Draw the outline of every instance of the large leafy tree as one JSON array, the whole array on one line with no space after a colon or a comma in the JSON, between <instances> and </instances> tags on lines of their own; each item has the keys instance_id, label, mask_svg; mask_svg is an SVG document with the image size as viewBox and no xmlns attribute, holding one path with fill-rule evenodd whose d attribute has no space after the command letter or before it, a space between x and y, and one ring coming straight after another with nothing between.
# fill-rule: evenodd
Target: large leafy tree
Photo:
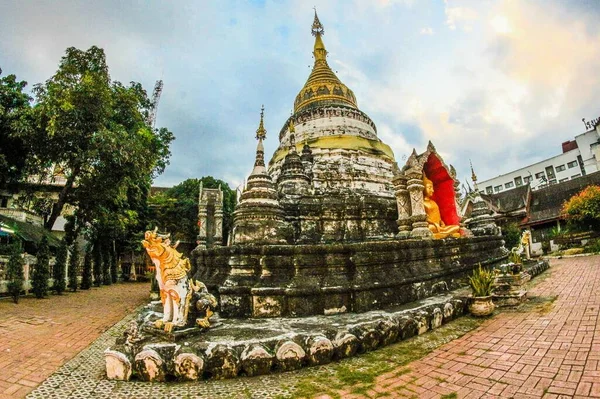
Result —
<instances>
[{"instance_id":1,"label":"large leafy tree","mask_svg":"<svg viewBox=\"0 0 600 399\"><path fill-rule=\"evenodd\" d=\"M15 75L11 74L0 79L0 188L9 183L18 181L22 174L26 165L26 160L29 153L29 147L25 138L31 133L33 122L30 103L32 99L29 95L24 92L27 82L23 81L18 81ZM2 71L0 68L0 76Z\"/></svg>"},{"instance_id":2,"label":"large leafy tree","mask_svg":"<svg viewBox=\"0 0 600 399\"><path fill-rule=\"evenodd\" d=\"M141 185L147 184L154 175L161 173L168 162L170 141L175 137L165 128L155 129L147 123L147 117L151 104L146 92L139 83L133 82L127 86L111 80L103 49L94 46L84 51L72 47L67 49L55 75L42 84L36 85L34 91L37 102L35 113L38 127L32 141L37 162L51 170L50 166L60 166L65 179L65 183L45 223L46 228L51 228L67 203L76 209L75 220L79 227L90 223L94 228L94 237L124 231L129 226L137 223L137 211L131 208L131 192Z\"/></svg>"},{"instance_id":3,"label":"large leafy tree","mask_svg":"<svg viewBox=\"0 0 600 399\"><path fill-rule=\"evenodd\" d=\"M201 180L204 188L222 188L224 201L223 208L223 239L225 244L232 225L232 216L235 206L235 193L226 182L216 179L211 176L207 176L200 179L188 179L166 191L157 193L149 199L150 210L149 227L157 226L163 231L170 232L174 239L194 243L198 234L198 213L199 187Z\"/></svg>"},{"instance_id":4,"label":"large leafy tree","mask_svg":"<svg viewBox=\"0 0 600 399\"><path fill-rule=\"evenodd\" d=\"M571 223L579 227L586 228L590 228L594 230L600 230L600 186L594 185L590 185L564 203L562 211L567 220Z\"/></svg>"}]
</instances>

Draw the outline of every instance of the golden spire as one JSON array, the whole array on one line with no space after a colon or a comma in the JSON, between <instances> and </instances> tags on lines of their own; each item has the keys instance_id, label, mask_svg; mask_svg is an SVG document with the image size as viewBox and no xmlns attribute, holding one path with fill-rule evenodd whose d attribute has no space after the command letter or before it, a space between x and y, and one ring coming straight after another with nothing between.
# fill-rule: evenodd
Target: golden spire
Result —
<instances>
[{"instance_id":1,"label":"golden spire","mask_svg":"<svg viewBox=\"0 0 600 399\"><path fill-rule=\"evenodd\" d=\"M328 65L326 59L327 53L322 38L324 34L324 29L319 19L315 8L315 17L311 28L311 32L315 39L313 54L314 56L314 65L311 73L306 83L296 98L294 105L294 113L312 104L319 102L326 104L341 104L357 108L356 99L353 92L346 86L342 83Z\"/></svg>"},{"instance_id":2,"label":"golden spire","mask_svg":"<svg viewBox=\"0 0 600 399\"><path fill-rule=\"evenodd\" d=\"M477 181L477 177L474 171L473 166L471 160L469 160L470 162L470 164L472 175L471 177L474 184L474 188L477 192L478 190Z\"/></svg>"},{"instance_id":3,"label":"golden spire","mask_svg":"<svg viewBox=\"0 0 600 399\"><path fill-rule=\"evenodd\" d=\"M259 126L256 132L256 139L258 140L262 140L266 139L266 130L264 127L263 118L264 120L264 105L262 105L261 110L261 116Z\"/></svg>"},{"instance_id":4,"label":"golden spire","mask_svg":"<svg viewBox=\"0 0 600 399\"><path fill-rule=\"evenodd\" d=\"M312 28L312 34L315 36L324 34L324 28L319 19L317 14L316 7L313 7L315 13Z\"/></svg>"}]
</instances>

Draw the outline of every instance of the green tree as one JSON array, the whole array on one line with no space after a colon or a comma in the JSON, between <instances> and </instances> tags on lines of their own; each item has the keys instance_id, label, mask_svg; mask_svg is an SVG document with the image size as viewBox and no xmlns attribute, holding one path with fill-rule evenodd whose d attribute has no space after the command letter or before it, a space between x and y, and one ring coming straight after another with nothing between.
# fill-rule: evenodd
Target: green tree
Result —
<instances>
[{"instance_id":1,"label":"green tree","mask_svg":"<svg viewBox=\"0 0 600 399\"><path fill-rule=\"evenodd\" d=\"M102 252L102 256L103 284L108 285L112 285L111 269L110 254L110 250L108 245L102 245L101 248Z\"/></svg>"},{"instance_id":2,"label":"green tree","mask_svg":"<svg viewBox=\"0 0 600 399\"><path fill-rule=\"evenodd\" d=\"M174 241L178 240L195 243L198 232L198 206L199 186L201 180L204 188L216 189L220 186L223 192L223 244L227 245L227 238L232 227L233 213L235 206L235 193L226 182L216 179L211 176L207 176L200 179L188 179L177 185L161 193L157 193L149 199L150 214L147 228L157 226L163 231L171 232Z\"/></svg>"},{"instance_id":3,"label":"green tree","mask_svg":"<svg viewBox=\"0 0 600 399\"><path fill-rule=\"evenodd\" d=\"M37 261L32 273L32 289L37 299L40 299L46 296L48 292L49 265L50 257L50 252L47 239L44 235L39 245L37 255Z\"/></svg>"},{"instance_id":4,"label":"green tree","mask_svg":"<svg viewBox=\"0 0 600 399\"><path fill-rule=\"evenodd\" d=\"M521 234L521 229L518 223L515 222L507 224L502 230L502 234L505 242L505 247L510 250L511 249L518 246L520 242Z\"/></svg>"},{"instance_id":5,"label":"green tree","mask_svg":"<svg viewBox=\"0 0 600 399\"><path fill-rule=\"evenodd\" d=\"M77 291L78 282L79 266L79 250L77 242L74 242L71 247L71 254L69 259L68 276L69 282L68 287L73 292ZM82 289L83 287L83 280L82 282Z\"/></svg>"},{"instance_id":6,"label":"green tree","mask_svg":"<svg viewBox=\"0 0 600 399\"><path fill-rule=\"evenodd\" d=\"M600 186L594 185L590 185L577 194L573 196L564 203L562 210L563 215L571 225L586 229L590 229L597 231L600 229Z\"/></svg>"},{"instance_id":7,"label":"green tree","mask_svg":"<svg viewBox=\"0 0 600 399\"><path fill-rule=\"evenodd\" d=\"M15 75L12 74L0 79L0 188L9 183L17 182L23 173L30 150L26 140L23 138L28 136L33 128L33 121L30 103L32 98L23 91L28 83L24 81L18 81ZM0 76L2 71L0 68Z\"/></svg>"},{"instance_id":8,"label":"green tree","mask_svg":"<svg viewBox=\"0 0 600 399\"><path fill-rule=\"evenodd\" d=\"M86 290L90 289L92 285L92 252L90 247L88 246L85 251L82 275L81 289Z\"/></svg>"},{"instance_id":9,"label":"green tree","mask_svg":"<svg viewBox=\"0 0 600 399\"><path fill-rule=\"evenodd\" d=\"M38 126L32 139L35 154L40 163L45 166L58 165L62 168L66 181L45 223L46 228L51 228L65 205L70 204L76 208L77 222L83 225L87 223L98 224L104 218L117 225L136 221L127 204L127 196L129 189L163 171L170 153L168 147L174 136L166 128L154 129L148 125L147 118L151 103L141 85L133 82L127 87L116 81L111 81L103 49L94 46L86 51L68 47L55 75L42 84L36 85L34 91L37 102L35 113Z\"/></svg>"},{"instance_id":10,"label":"green tree","mask_svg":"<svg viewBox=\"0 0 600 399\"><path fill-rule=\"evenodd\" d=\"M66 287L65 272L67 264L68 248L65 240L62 240L56 256L55 263L53 269L53 277L54 283L52 288L57 295L61 295L64 291Z\"/></svg>"},{"instance_id":11,"label":"green tree","mask_svg":"<svg viewBox=\"0 0 600 399\"><path fill-rule=\"evenodd\" d=\"M102 257L101 246L98 240L93 246L93 252L92 250L93 258L93 263L94 285L98 288L102 283Z\"/></svg>"},{"instance_id":12,"label":"green tree","mask_svg":"<svg viewBox=\"0 0 600 399\"><path fill-rule=\"evenodd\" d=\"M24 278L23 270L24 262L21 253L21 249L19 245L13 244L9 261L7 266L6 275L8 282L8 292L13 299L14 303L18 303L20 294L23 288Z\"/></svg>"},{"instance_id":13,"label":"green tree","mask_svg":"<svg viewBox=\"0 0 600 399\"><path fill-rule=\"evenodd\" d=\"M113 284L118 282L118 273L117 256L114 250L114 246L111 246L109 250L110 260L110 272Z\"/></svg>"}]
</instances>

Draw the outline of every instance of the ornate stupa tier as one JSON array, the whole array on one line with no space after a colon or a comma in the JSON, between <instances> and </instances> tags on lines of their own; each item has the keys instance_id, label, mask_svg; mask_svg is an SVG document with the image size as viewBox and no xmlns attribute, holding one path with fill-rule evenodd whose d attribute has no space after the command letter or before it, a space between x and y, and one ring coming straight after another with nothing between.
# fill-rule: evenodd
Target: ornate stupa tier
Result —
<instances>
[{"instance_id":1,"label":"ornate stupa tier","mask_svg":"<svg viewBox=\"0 0 600 399\"><path fill-rule=\"evenodd\" d=\"M284 170L292 146L299 154L307 145L312 152L313 161L310 169L305 171L312 179L312 186L316 195L338 192L346 194L371 194L377 197L393 198L392 170L395 163L393 151L377 137L376 126L367 114L358 109L355 96L339 79L328 66L326 59L327 52L322 39L324 30L315 11L315 17L311 32L315 37L314 52L314 67L306 83L296 99L294 113L285 123L279 134L280 143L269 163L269 172L276 182ZM294 136L295 145L291 142Z\"/></svg>"},{"instance_id":2,"label":"ornate stupa tier","mask_svg":"<svg viewBox=\"0 0 600 399\"><path fill-rule=\"evenodd\" d=\"M286 229L286 224L284 219L285 213L278 200L278 195L275 184L266 169L264 161L264 150L263 141L266 137L266 131L263 124L264 107L261 111L261 119L256 135L258 142L254 167L248 179L247 184L234 211L233 220L232 244L278 244L285 243Z\"/></svg>"},{"instance_id":3,"label":"ornate stupa tier","mask_svg":"<svg viewBox=\"0 0 600 399\"><path fill-rule=\"evenodd\" d=\"M356 108L358 107L354 93L347 86L342 83L329 66L326 59L327 53L321 36L324 34L324 29L315 11L314 21L312 27L312 33L315 37L315 41L313 54L314 58L314 65L311 73L304 86L298 94L294 103L294 111L297 112L308 108L325 105L341 104Z\"/></svg>"}]
</instances>

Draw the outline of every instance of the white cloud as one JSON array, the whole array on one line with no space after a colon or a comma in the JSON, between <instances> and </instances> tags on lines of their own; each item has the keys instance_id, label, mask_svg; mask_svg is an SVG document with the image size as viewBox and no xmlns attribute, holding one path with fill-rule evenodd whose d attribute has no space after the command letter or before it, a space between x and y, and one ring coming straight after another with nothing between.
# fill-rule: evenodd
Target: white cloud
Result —
<instances>
[{"instance_id":1,"label":"white cloud","mask_svg":"<svg viewBox=\"0 0 600 399\"><path fill-rule=\"evenodd\" d=\"M430 36L434 34L434 30L430 27L425 27L421 29L420 32L421 35L430 35Z\"/></svg>"}]
</instances>

